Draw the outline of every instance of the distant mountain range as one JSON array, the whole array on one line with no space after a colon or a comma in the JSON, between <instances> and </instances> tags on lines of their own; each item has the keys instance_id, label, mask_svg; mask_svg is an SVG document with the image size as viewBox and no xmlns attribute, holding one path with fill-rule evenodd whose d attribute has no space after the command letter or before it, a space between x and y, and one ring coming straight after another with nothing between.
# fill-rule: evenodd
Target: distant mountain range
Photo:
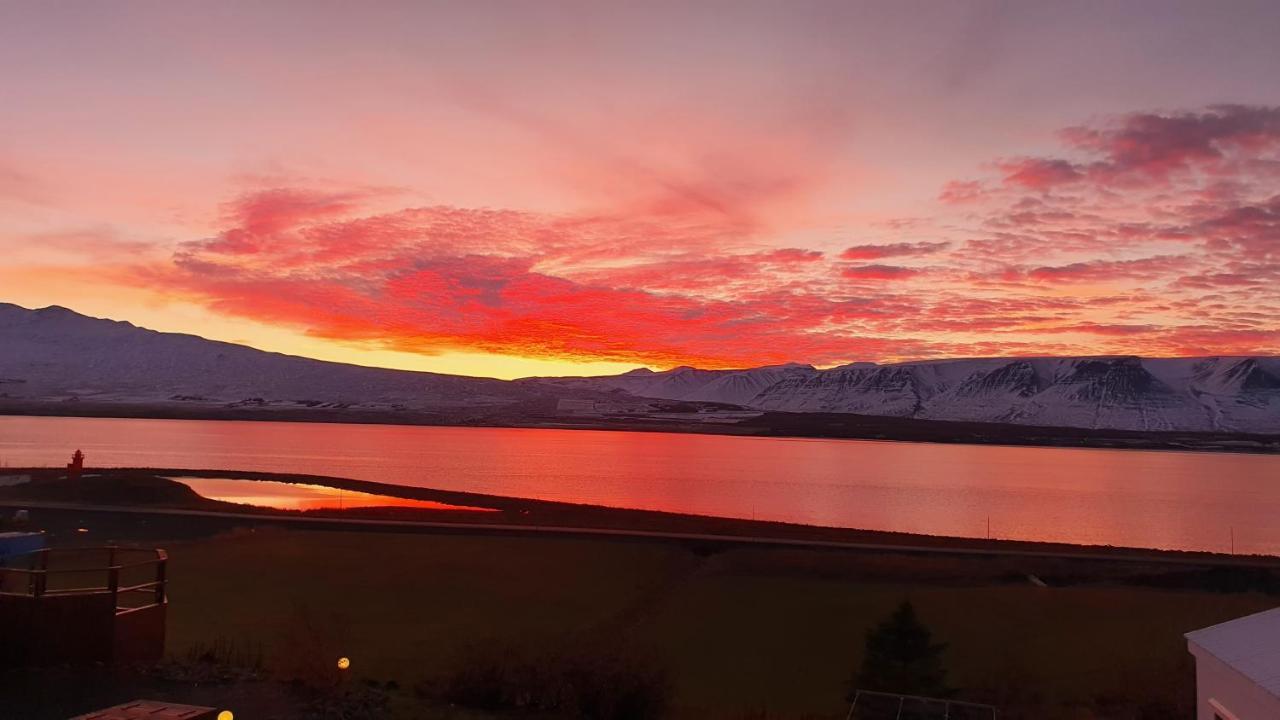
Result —
<instances>
[{"instance_id":1,"label":"distant mountain range","mask_svg":"<svg viewBox=\"0 0 1280 720\"><path fill-rule=\"evenodd\" d=\"M800 364L736 371L710 371L684 367L662 372L639 370L615 377L544 380L570 389L614 388L645 397L730 403L758 410L800 413L844 413L925 419L1100 429L1280 433L1280 357L1145 358L1124 356L1110 357L991 358L911 362L891 364L858 363L822 370Z\"/></svg>"},{"instance_id":2,"label":"distant mountain range","mask_svg":"<svg viewBox=\"0 0 1280 720\"><path fill-rule=\"evenodd\" d=\"M795 364L740 370L706 370L684 367L658 373L643 369L609 377L533 378L511 381L363 367L288 356L182 334L160 333L122 322L90 318L59 306L33 310L0 302L0 404L84 403L199 408L248 408L339 413L346 411L443 413L454 421L471 417L635 417L674 412L694 413L720 422L750 416L744 412L829 413L1110 430L1280 433L1280 357L1225 357L1150 359L1136 357L992 358L879 364L858 363L822 370Z\"/></svg>"}]
</instances>

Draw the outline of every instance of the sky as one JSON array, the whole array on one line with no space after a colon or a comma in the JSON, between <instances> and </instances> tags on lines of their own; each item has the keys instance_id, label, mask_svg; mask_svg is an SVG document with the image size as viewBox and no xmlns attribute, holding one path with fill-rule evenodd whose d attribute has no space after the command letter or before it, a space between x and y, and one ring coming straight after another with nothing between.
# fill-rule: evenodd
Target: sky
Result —
<instances>
[{"instance_id":1,"label":"sky","mask_svg":"<svg viewBox=\"0 0 1280 720\"><path fill-rule=\"evenodd\" d=\"M60 304L91 315L328 360L447 373L501 377L604 373L688 365L713 368L992 356L1132 354L1170 356L1280 353L1280 4L1273 2L557 2L0 2L0 301L32 307Z\"/></svg>"}]
</instances>

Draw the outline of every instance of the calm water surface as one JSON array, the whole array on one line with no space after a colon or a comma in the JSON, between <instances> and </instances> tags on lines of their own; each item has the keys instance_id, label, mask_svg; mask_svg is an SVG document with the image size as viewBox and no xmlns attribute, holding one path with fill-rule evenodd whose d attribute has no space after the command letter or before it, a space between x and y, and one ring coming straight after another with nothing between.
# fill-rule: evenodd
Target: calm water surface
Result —
<instances>
[{"instance_id":1,"label":"calm water surface","mask_svg":"<svg viewBox=\"0 0 1280 720\"><path fill-rule=\"evenodd\" d=\"M310 484L222 478L172 476L168 479L184 483L206 499L285 510L335 510L380 507L400 507L435 510L464 511L481 513L493 511L488 509L451 505L437 502L393 497Z\"/></svg>"},{"instance_id":2,"label":"calm water surface","mask_svg":"<svg viewBox=\"0 0 1280 720\"><path fill-rule=\"evenodd\" d=\"M1236 552L1280 554L1280 456L984 446L541 429L463 428L169 420L0 417L0 463L12 466L63 464L74 448L84 449L89 466L140 466L312 473L408 485L614 506L871 529L976 537L986 536L988 517L993 537L1161 548L1228 551L1233 537Z\"/></svg>"}]
</instances>

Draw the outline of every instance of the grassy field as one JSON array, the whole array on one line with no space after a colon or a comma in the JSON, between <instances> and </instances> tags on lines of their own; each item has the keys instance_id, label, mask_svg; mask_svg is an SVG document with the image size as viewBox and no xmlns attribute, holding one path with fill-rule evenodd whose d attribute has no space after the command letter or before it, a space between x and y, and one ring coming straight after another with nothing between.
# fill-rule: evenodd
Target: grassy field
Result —
<instances>
[{"instance_id":1,"label":"grassy field","mask_svg":"<svg viewBox=\"0 0 1280 720\"><path fill-rule=\"evenodd\" d=\"M409 689L446 673L470 647L493 639L538 648L571 636L622 636L654 653L671 672L676 718L843 718L846 682L860 663L865 631L908 597L939 640L949 643L946 659L958 697L996 704L1011 718L1145 717L1157 717L1187 703L1193 691L1192 667L1181 633L1276 605L1276 597L1256 592L1221 593L1151 588L1067 561L920 557L799 550L739 549L707 554L673 544L537 538L406 535L262 529L171 543L170 651L176 654L214 642L259 643L271 666L286 666L296 659L351 657L353 679L395 680L404 717L430 717ZM1025 580L1028 572L1073 579L1070 586L1041 588Z\"/></svg>"}]
</instances>

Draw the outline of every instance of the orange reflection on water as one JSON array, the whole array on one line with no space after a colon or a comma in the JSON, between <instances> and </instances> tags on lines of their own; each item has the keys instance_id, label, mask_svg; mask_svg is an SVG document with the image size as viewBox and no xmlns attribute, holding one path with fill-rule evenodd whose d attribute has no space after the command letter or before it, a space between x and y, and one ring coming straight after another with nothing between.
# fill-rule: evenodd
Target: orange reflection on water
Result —
<instances>
[{"instance_id":1,"label":"orange reflection on water","mask_svg":"<svg viewBox=\"0 0 1280 720\"><path fill-rule=\"evenodd\" d=\"M15 417L0 417L0 459L13 468L63 462L68 446L82 447L93 467L192 467L212 470L302 473L443 490L573 503L865 529L985 538L1010 539L1280 555L1280 455L972 445L546 429L400 426L277 422ZM224 489L224 499L258 494L271 485L239 480ZM334 507L334 491L322 491L328 507Z\"/></svg>"},{"instance_id":2,"label":"orange reflection on water","mask_svg":"<svg viewBox=\"0 0 1280 720\"><path fill-rule=\"evenodd\" d=\"M246 480L225 478L174 477L170 479L187 485L200 495L211 500L285 510L332 510L380 507L396 507L437 510L488 512L494 509L452 505L431 501L393 497L310 484L297 484L273 481Z\"/></svg>"}]
</instances>

